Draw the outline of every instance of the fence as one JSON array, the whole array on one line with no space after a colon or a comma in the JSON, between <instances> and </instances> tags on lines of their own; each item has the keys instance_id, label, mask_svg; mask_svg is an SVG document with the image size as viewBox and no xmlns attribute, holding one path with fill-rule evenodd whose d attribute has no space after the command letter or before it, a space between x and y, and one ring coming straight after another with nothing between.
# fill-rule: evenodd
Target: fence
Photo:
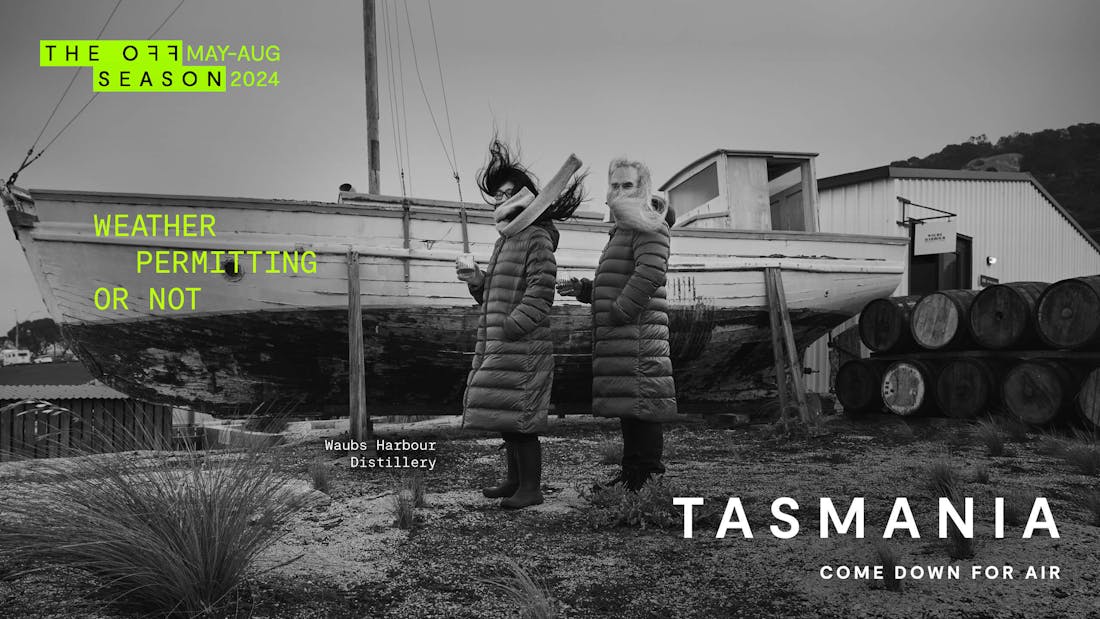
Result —
<instances>
[{"instance_id":1,"label":"fence","mask_svg":"<svg viewBox=\"0 0 1100 619\"><path fill-rule=\"evenodd\" d=\"M61 457L90 453L101 453L140 449L169 449L172 442L172 411L170 407L120 399L100 400L76 399L54 401L26 400L9 403L0 401L0 458L0 462L20 459Z\"/></svg>"}]
</instances>

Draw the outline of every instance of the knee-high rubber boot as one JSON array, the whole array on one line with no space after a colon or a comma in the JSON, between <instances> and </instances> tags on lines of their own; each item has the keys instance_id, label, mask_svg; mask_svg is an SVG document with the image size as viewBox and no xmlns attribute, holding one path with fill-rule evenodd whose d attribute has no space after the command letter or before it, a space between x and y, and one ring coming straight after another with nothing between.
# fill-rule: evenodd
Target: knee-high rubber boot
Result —
<instances>
[{"instance_id":1,"label":"knee-high rubber boot","mask_svg":"<svg viewBox=\"0 0 1100 619\"><path fill-rule=\"evenodd\" d=\"M518 443L516 448L519 474L519 483L517 491L511 496L501 501L501 507L507 509L516 509L543 503L543 496L541 492L542 454L541 444L537 440L526 442Z\"/></svg>"},{"instance_id":2,"label":"knee-high rubber boot","mask_svg":"<svg viewBox=\"0 0 1100 619\"><path fill-rule=\"evenodd\" d=\"M631 434L636 446L634 465L626 480L627 488L633 491L640 490L647 480L656 475L661 475L666 471L662 462L663 450L663 425L659 423L632 420Z\"/></svg>"},{"instance_id":3,"label":"knee-high rubber boot","mask_svg":"<svg viewBox=\"0 0 1100 619\"><path fill-rule=\"evenodd\" d=\"M513 441L505 441L505 449L506 471L505 477L498 485L481 489L483 494L486 498L503 498L512 496L518 488L519 484L519 480L517 456L517 443Z\"/></svg>"}]
</instances>

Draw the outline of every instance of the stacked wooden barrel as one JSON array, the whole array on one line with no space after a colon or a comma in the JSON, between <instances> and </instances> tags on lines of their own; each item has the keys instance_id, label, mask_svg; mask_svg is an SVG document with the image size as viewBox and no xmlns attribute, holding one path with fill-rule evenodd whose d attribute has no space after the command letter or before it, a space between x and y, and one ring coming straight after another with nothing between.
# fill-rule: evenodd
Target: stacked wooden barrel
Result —
<instances>
[{"instance_id":1,"label":"stacked wooden barrel","mask_svg":"<svg viewBox=\"0 0 1100 619\"><path fill-rule=\"evenodd\" d=\"M862 342L872 352L871 358L851 361L840 368L835 383L837 398L846 411L865 412L887 410L897 415L938 414L969 419L988 413L1005 412L1036 427L1072 418L1100 429L1100 275L1067 279L1056 283L1018 282L992 285L982 290L942 290L925 295L880 299L870 302L860 314L858 329Z\"/></svg>"}]
</instances>

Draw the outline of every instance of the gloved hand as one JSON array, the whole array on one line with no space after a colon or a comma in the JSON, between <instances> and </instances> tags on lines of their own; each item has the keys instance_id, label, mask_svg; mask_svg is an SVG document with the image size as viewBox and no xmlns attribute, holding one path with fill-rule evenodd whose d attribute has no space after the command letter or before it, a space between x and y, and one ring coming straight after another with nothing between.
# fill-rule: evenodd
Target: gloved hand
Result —
<instances>
[{"instance_id":1,"label":"gloved hand","mask_svg":"<svg viewBox=\"0 0 1100 619\"><path fill-rule=\"evenodd\" d=\"M557 282L556 287L557 293L562 296L566 296L575 297L580 292L581 280L577 278L570 278L570 279Z\"/></svg>"}]
</instances>

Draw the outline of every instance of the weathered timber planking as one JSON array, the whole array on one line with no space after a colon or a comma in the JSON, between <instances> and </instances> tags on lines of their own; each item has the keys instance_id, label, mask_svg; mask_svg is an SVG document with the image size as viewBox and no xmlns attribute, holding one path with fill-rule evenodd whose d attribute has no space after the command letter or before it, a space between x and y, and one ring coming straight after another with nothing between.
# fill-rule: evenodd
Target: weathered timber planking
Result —
<instances>
[{"instance_id":1,"label":"weathered timber planking","mask_svg":"<svg viewBox=\"0 0 1100 619\"><path fill-rule=\"evenodd\" d=\"M1028 347L1033 348L1040 344L1035 316L1038 299L1049 284L1042 282L1014 282L990 286L980 291L970 304L968 326L975 343L982 347L996 350Z\"/></svg>"},{"instance_id":2,"label":"weathered timber planking","mask_svg":"<svg viewBox=\"0 0 1100 619\"><path fill-rule=\"evenodd\" d=\"M1090 370L1081 385L1076 400L1076 404L1081 417L1086 423L1094 429L1100 429L1100 366Z\"/></svg>"},{"instance_id":3,"label":"weathered timber planking","mask_svg":"<svg viewBox=\"0 0 1100 619\"><path fill-rule=\"evenodd\" d=\"M916 348L909 325L911 312L921 297L916 295L901 297L892 297L873 300L864 307L859 317L859 335L862 342L873 352L892 352L912 350Z\"/></svg>"},{"instance_id":4,"label":"weathered timber planking","mask_svg":"<svg viewBox=\"0 0 1100 619\"><path fill-rule=\"evenodd\" d=\"M836 374L835 387L837 398L846 412L858 413L875 412L881 411L884 405L882 393L882 384L883 374L889 364L882 361L871 359L850 360L842 365Z\"/></svg>"},{"instance_id":5,"label":"weathered timber planking","mask_svg":"<svg viewBox=\"0 0 1100 619\"><path fill-rule=\"evenodd\" d=\"M1063 280L1051 285L1044 291L1039 300L1036 315L1039 337L1050 347L1064 349L1093 350L1100 349L1100 275Z\"/></svg>"},{"instance_id":6,"label":"weathered timber planking","mask_svg":"<svg viewBox=\"0 0 1100 619\"><path fill-rule=\"evenodd\" d=\"M1050 360L1030 360L1017 363L1005 373L1002 383L1002 395L1006 409L1019 420L1032 425L1040 426L1049 424L1059 418L1077 392L1078 381L1075 376L1075 368L1068 364Z\"/></svg>"},{"instance_id":7,"label":"weathered timber planking","mask_svg":"<svg viewBox=\"0 0 1100 619\"><path fill-rule=\"evenodd\" d=\"M928 350L959 349L971 343L967 326L968 307L978 292L971 290L944 290L924 295L911 312L910 327L914 341L922 347Z\"/></svg>"},{"instance_id":8,"label":"weathered timber planking","mask_svg":"<svg viewBox=\"0 0 1100 619\"><path fill-rule=\"evenodd\" d=\"M969 358L959 358L947 362L939 373L936 380L935 397L941 411L948 416L958 418L973 418L989 411L991 407L1000 401L1000 379L1004 369L998 362L987 359Z\"/></svg>"}]
</instances>

